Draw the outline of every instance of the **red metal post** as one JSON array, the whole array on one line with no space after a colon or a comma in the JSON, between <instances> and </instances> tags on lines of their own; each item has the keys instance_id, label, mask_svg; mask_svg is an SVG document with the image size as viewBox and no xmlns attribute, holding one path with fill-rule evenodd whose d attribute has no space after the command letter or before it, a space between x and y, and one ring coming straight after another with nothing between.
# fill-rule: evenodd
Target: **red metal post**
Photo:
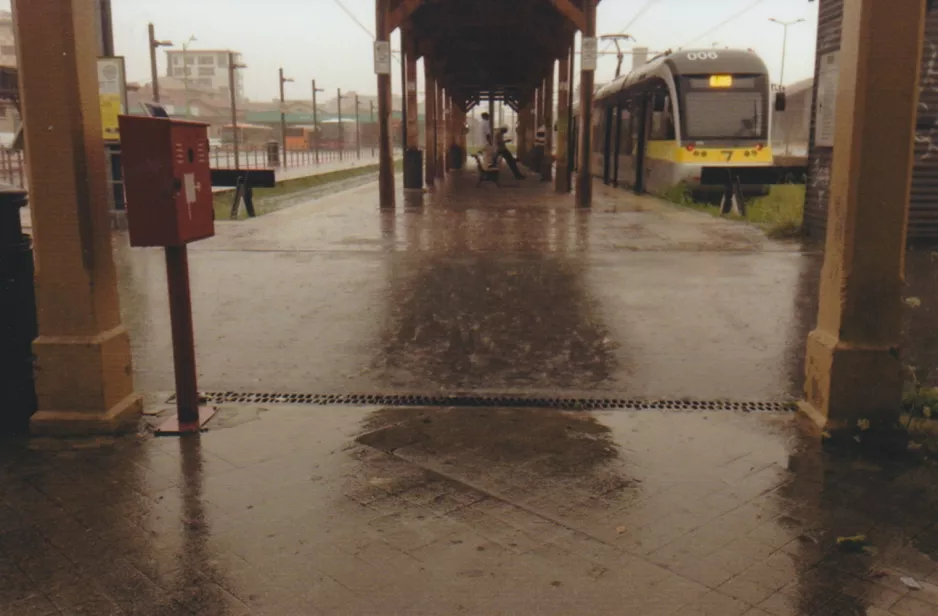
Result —
<instances>
[{"instance_id":1,"label":"red metal post","mask_svg":"<svg viewBox=\"0 0 938 616\"><path fill-rule=\"evenodd\" d=\"M170 310L176 392L177 416L177 424L170 422L160 428L157 434L176 434L199 433L201 424L215 412L209 410L203 411L200 418L199 401L189 279L187 245L165 247L165 254Z\"/></svg>"}]
</instances>

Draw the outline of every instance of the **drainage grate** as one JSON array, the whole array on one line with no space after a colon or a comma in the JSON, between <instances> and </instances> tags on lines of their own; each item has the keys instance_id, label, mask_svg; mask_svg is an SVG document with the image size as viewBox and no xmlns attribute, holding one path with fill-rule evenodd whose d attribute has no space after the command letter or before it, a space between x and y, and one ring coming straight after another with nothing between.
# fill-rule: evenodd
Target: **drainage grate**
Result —
<instances>
[{"instance_id":1,"label":"drainage grate","mask_svg":"<svg viewBox=\"0 0 938 616\"><path fill-rule=\"evenodd\" d=\"M440 394L423 395L395 394L317 394L271 393L205 392L199 395L207 402L215 404L294 404L319 405L420 406L481 407L530 407L566 410L600 410L607 409L630 410L707 411L788 412L796 410L796 404L791 402L733 401L720 400L666 399L650 400L610 398L541 397L537 396ZM174 395L167 402L175 403Z\"/></svg>"}]
</instances>

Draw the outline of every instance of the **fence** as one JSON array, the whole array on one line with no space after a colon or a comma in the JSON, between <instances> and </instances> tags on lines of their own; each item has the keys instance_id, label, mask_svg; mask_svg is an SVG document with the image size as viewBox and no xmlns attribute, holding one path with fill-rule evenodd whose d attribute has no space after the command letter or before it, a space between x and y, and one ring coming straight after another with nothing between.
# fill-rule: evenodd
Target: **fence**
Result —
<instances>
[{"instance_id":1,"label":"fence","mask_svg":"<svg viewBox=\"0 0 938 616\"><path fill-rule=\"evenodd\" d=\"M3 148L0 151L0 183L15 186L21 188L26 188L26 174L24 156L22 151Z\"/></svg>"},{"instance_id":2,"label":"fence","mask_svg":"<svg viewBox=\"0 0 938 616\"><path fill-rule=\"evenodd\" d=\"M267 147L250 147L248 148L239 148L239 166L244 169L267 168L274 166L269 164ZM287 150L285 158L282 162L284 168L313 166L317 163L317 153L312 150ZM342 160L349 161L358 159L357 150L353 147L345 150L331 149L319 149L318 164L334 163ZM234 151L228 147L212 148L210 161L213 168L235 168ZM363 147L361 151L361 158L368 158L372 156L372 149ZM278 154L283 155L282 148L278 148Z\"/></svg>"}]
</instances>

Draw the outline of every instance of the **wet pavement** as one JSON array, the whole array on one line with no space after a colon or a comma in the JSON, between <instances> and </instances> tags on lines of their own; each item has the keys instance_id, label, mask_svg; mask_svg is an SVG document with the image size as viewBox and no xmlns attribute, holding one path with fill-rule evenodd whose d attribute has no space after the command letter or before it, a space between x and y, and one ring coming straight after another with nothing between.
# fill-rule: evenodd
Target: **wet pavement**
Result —
<instances>
[{"instance_id":1,"label":"wet pavement","mask_svg":"<svg viewBox=\"0 0 938 616\"><path fill-rule=\"evenodd\" d=\"M598 614L749 616L861 615L928 616L938 614L938 468L931 461L865 459L823 450L817 429L799 414L661 410L563 411L539 408L329 406L273 403L260 405L221 404L206 433L197 438L153 438L148 430L120 439L0 441L0 614L281 616L329 614L471 615ZM771 401L798 397L804 337L813 323L820 254L799 245L769 241L756 229L599 187L594 212L579 212L534 181L515 188L474 187L468 175L441 192L414 198L394 213L377 214L375 187L366 186L246 222L218 224L218 238L192 246L193 289L201 384L204 390L313 393L474 392ZM124 311L133 338L137 386L147 394L153 424L173 411L165 403L172 381L163 262L158 250L132 250L117 236ZM929 374L936 278L930 252L909 255L909 293L921 301L906 321L907 357Z\"/></svg>"},{"instance_id":2,"label":"wet pavement","mask_svg":"<svg viewBox=\"0 0 938 616\"><path fill-rule=\"evenodd\" d=\"M230 615L399 614L403 615L590 614L794 616L848 614L922 616L938 614L938 500L935 465L857 460L822 452L811 426L795 413L560 412L540 409L327 407L288 405L255 406L223 406L202 438L125 437L119 440L2 442L0 448L0 613L20 616L61 614ZM865 550L846 549L837 539L863 533L869 544Z\"/></svg>"},{"instance_id":3,"label":"wet pavement","mask_svg":"<svg viewBox=\"0 0 938 616\"><path fill-rule=\"evenodd\" d=\"M797 398L801 388L804 337L813 322L820 255L797 244L769 241L758 229L598 186L594 212L576 211L569 196L555 196L546 185L531 180L514 187L475 186L473 176L454 177L448 189L404 199L396 212L378 213L376 185L365 186L249 221L218 224L216 238L192 246L190 259L201 388L207 391L254 391L298 393L483 392L776 401ZM125 321L131 329L139 390L164 392L172 389L172 368L162 255L158 250L128 250L125 237L118 237Z\"/></svg>"}]
</instances>

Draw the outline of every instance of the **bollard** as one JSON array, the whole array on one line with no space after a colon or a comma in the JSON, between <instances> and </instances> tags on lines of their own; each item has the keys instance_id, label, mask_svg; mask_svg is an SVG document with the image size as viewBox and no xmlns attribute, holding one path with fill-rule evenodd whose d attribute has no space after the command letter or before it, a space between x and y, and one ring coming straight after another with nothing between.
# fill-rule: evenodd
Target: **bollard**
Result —
<instances>
[{"instance_id":1,"label":"bollard","mask_svg":"<svg viewBox=\"0 0 938 616\"><path fill-rule=\"evenodd\" d=\"M34 384L32 342L38 335L34 286L34 270L31 237L23 233L20 221L20 208L27 204L27 191L0 184L0 402L0 433L18 433L27 431L30 416L36 411L37 404Z\"/></svg>"}]
</instances>

